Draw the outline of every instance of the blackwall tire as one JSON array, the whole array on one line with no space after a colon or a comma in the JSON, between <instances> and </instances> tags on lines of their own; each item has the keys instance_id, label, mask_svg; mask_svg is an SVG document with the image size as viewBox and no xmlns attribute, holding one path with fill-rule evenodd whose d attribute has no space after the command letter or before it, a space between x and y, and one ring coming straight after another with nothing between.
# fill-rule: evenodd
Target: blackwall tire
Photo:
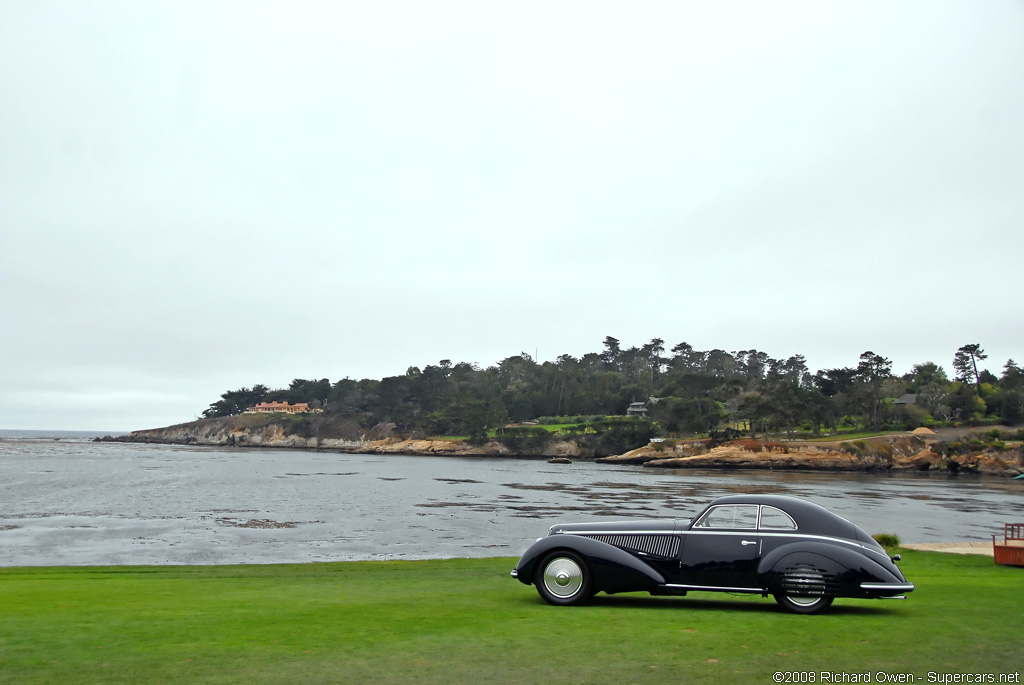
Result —
<instances>
[{"instance_id":1,"label":"blackwall tire","mask_svg":"<svg viewBox=\"0 0 1024 685\"><path fill-rule=\"evenodd\" d=\"M592 589L593 583L589 567L584 559L576 553L568 551L556 551L546 556L538 566L534 582L541 597L550 604L562 606L577 605L589 599L594 593Z\"/></svg>"}]
</instances>

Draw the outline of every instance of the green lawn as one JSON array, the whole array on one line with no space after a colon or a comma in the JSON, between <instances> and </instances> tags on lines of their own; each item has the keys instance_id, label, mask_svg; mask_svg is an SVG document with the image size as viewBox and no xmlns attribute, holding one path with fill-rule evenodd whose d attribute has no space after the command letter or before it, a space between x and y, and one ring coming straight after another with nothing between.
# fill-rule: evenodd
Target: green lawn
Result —
<instances>
[{"instance_id":1,"label":"green lawn","mask_svg":"<svg viewBox=\"0 0 1024 685\"><path fill-rule=\"evenodd\" d=\"M563 423L561 424L537 424L535 427L541 428L549 432L556 433L564 430L571 429L584 428L589 425L585 423ZM594 432L592 428L590 432Z\"/></svg>"},{"instance_id":2,"label":"green lawn","mask_svg":"<svg viewBox=\"0 0 1024 685\"><path fill-rule=\"evenodd\" d=\"M557 433L563 430L573 428L584 427L588 424L578 423L568 423L566 424L535 424L528 427L542 429L550 433ZM430 436L429 439L436 440L463 441L469 440L470 436L466 435L462 436L452 435L444 436ZM497 437L497 430L492 428L487 430L487 437L493 439Z\"/></svg>"},{"instance_id":3,"label":"green lawn","mask_svg":"<svg viewBox=\"0 0 1024 685\"><path fill-rule=\"evenodd\" d=\"M771 682L775 671L813 671L821 683L819 672L961 673L1014 673L1024 668L1024 569L996 567L990 558L907 551L901 566L919 588L905 601L837 600L831 612L817 617L783 614L770 599L703 594L680 598L655 598L644 595L598 596L587 606L563 608L544 605L534 590L508 577L514 559L198 567L0 568L0 683L123 683L520 682Z\"/></svg>"},{"instance_id":4,"label":"green lawn","mask_svg":"<svg viewBox=\"0 0 1024 685\"><path fill-rule=\"evenodd\" d=\"M883 431L865 431L853 433L837 433L826 436L820 436L816 437L812 436L801 437L800 439L809 442L840 442L870 438L875 437L883 437L897 435L906 435L908 431Z\"/></svg>"}]
</instances>

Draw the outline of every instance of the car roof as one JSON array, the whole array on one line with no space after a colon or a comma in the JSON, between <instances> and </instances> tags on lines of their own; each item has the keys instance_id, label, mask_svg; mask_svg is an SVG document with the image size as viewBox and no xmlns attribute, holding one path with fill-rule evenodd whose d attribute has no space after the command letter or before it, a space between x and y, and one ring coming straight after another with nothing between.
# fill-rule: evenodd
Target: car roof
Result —
<instances>
[{"instance_id":1,"label":"car roof","mask_svg":"<svg viewBox=\"0 0 1024 685\"><path fill-rule=\"evenodd\" d=\"M773 506L784 511L794 519L800 531L805 533L837 535L853 539L857 539L856 526L847 520L821 506L803 499L780 495L741 494L721 497L712 501L705 509L721 504L753 504Z\"/></svg>"}]
</instances>

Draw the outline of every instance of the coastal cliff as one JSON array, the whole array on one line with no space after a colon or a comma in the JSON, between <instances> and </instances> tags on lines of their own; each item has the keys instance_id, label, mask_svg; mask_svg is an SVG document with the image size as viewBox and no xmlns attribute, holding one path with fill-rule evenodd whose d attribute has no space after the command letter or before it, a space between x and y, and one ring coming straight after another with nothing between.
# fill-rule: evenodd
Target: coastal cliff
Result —
<instances>
[{"instance_id":1,"label":"coastal cliff","mask_svg":"<svg viewBox=\"0 0 1024 685\"><path fill-rule=\"evenodd\" d=\"M1019 444L1014 447L989 447L958 454L949 454L940 441L914 435L893 437L879 437L819 446L811 443L761 443L754 441L738 441L707 449L700 443L681 443L668 448L657 443L639 448L621 455L596 459L599 463L618 464L637 464L652 468L686 469L699 468L811 470L876 472L881 471L926 471L956 473L974 473L1010 477L1024 473L1024 449Z\"/></svg>"},{"instance_id":2,"label":"coastal cliff","mask_svg":"<svg viewBox=\"0 0 1024 685\"><path fill-rule=\"evenodd\" d=\"M686 469L764 469L879 472L884 471L923 471L953 473L976 473L1010 478L1024 473L1024 447L1019 443L975 445L970 449L950 450L952 444L934 435L902 435L826 443L737 440L711 448L706 440L676 440L653 443L620 455L597 458L596 463L641 465L651 468ZM562 460L595 458L594 451L571 438L553 439L537 447L514 450L494 439L480 444L456 439L392 437L388 428L379 426L368 431L354 422L315 416L247 415L200 420L168 427L134 431L107 441L227 447L252 447L337 450L345 453L548 458Z\"/></svg>"},{"instance_id":3,"label":"coastal cliff","mask_svg":"<svg viewBox=\"0 0 1024 685\"><path fill-rule=\"evenodd\" d=\"M475 445L463 440L392 437L388 428L379 426L367 431L354 423L327 419L314 415L297 416L245 414L238 416L204 419L162 428L137 430L122 436L102 438L103 441L225 447L253 447L303 449L327 449L351 453L468 456L507 456L549 458L590 458L594 456L592 450L583 449L574 440L554 440L538 448L515 451L494 440Z\"/></svg>"},{"instance_id":4,"label":"coastal cliff","mask_svg":"<svg viewBox=\"0 0 1024 685\"><path fill-rule=\"evenodd\" d=\"M344 449L359 446L364 442L357 426L349 425L343 422L327 420L315 415L282 416L274 415L245 414L236 416L206 419L160 428L133 431L126 435L106 439L121 442L214 446L249 446L254 447Z\"/></svg>"},{"instance_id":5,"label":"coastal cliff","mask_svg":"<svg viewBox=\"0 0 1024 685\"><path fill-rule=\"evenodd\" d=\"M388 438L379 440L366 441L355 448L346 448L341 451L374 454L440 455L455 456L500 456L538 458L592 458L593 454L579 446L574 440L555 440L540 448L514 451L494 439L481 444L473 444L460 440L437 439Z\"/></svg>"}]
</instances>

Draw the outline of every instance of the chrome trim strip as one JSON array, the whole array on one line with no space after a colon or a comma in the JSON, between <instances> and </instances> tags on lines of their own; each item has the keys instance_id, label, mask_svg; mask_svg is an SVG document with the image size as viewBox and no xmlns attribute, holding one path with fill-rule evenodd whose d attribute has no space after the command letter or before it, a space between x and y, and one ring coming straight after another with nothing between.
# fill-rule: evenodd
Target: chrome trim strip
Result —
<instances>
[{"instance_id":1,"label":"chrome trim strip","mask_svg":"<svg viewBox=\"0 0 1024 685\"><path fill-rule=\"evenodd\" d=\"M719 591L762 594L767 591L763 588L750 588L719 586L709 586L680 584L666 584L662 587L698 591Z\"/></svg>"},{"instance_id":2,"label":"chrome trim strip","mask_svg":"<svg viewBox=\"0 0 1024 685\"><path fill-rule=\"evenodd\" d=\"M875 591L909 592L915 590L915 585L909 582L901 583L886 583L862 582L859 587L864 590Z\"/></svg>"},{"instance_id":3,"label":"chrome trim strip","mask_svg":"<svg viewBox=\"0 0 1024 685\"><path fill-rule=\"evenodd\" d=\"M573 530L567 531L563 530L555 531L555 535L561 534L562 535L677 535L686 533L689 531L659 530L645 530L641 529L624 531L620 530L598 530Z\"/></svg>"},{"instance_id":4,"label":"chrome trim strip","mask_svg":"<svg viewBox=\"0 0 1024 685\"><path fill-rule=\"evenodd\" d=\"M867 546L860 542L844 538L840 538L829 536L800 533L789 533L781 532L775 533L771 532L759 531L759 535L767 537L791 537L807 539L815 539L836 542L856 547L861 550L872 553L883 558L891 560L889 556L883 551L877 550Z\"/></svg>"},{"instance_id":5,"label":"chrome trim strip","mask_svg":"<svg viewBox=\"0 0 1024 685\"><path fill-rule=\"evenodd\" d=\"M557 531L553 534L578 535L664 535L717 535L747 536L753 533L763 537L779 537L822 540L850 545L864 551L869 552L886 559L891 559L885 553L866 546L859 542L847 539L828 536L803 533L787 532L753 531L748 529L732 531L712 530L701 531L687 530L670 531L666 530L649 530L621 531L610 530Z\"/></svg>"}]
</instances>

